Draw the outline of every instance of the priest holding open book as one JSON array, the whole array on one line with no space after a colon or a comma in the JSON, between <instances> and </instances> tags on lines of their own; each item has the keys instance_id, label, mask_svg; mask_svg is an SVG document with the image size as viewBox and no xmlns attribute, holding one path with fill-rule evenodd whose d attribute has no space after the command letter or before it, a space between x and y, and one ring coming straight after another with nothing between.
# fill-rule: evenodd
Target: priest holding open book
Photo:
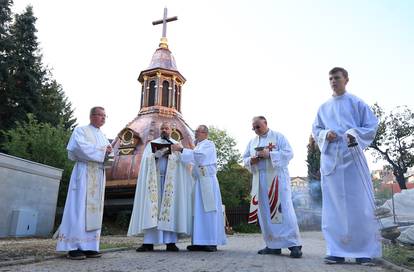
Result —
<instances>
[{"instance_id":1,"label":"priest holding open book","mask_svg":"<svg viewBox=\"0 0 414 272\"><path fill-rule=\"evenodd\" d=\"M142 245L137 248L137 252L153 251L155 244L166 244L166 251L178 251L179 249L175 244L178 240L178 234L191 235L192 215L192 186L193 182L189 170L180 158L180 153L176 151L171 151L171 145L179 143L170 137L171 131L171 124L167 122L162 122L160 129L160 137L148 143L144 151L141 162L140 171L137 182L134 204L128 232L128 236L140 235L144 234L144 241Z\"/></svg>"}]
</instances>

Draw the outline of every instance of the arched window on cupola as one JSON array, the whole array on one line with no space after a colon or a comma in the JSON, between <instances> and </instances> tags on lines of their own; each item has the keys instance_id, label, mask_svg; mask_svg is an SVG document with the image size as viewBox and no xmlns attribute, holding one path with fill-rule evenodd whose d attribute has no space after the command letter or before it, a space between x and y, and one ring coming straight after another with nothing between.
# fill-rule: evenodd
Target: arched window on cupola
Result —
<instances>
[{"instance_id":1,"label":"arched window on cupola","mask_svg":"<svg viewBox=\"0 0 414 272\"><path fill-rule=\"evenodd\" d=\"M181 111L181 86L179 86L178 89L178 93L177 100L178 98L177 103L177 109L180 113Z\"/></svg>"},{"instance_id":2,"label":"arched window on cupola","mask_svg":"<svg viewBox=\"0 0 414 272\"><path fill-rule=\"evenodd\" d=\"M179 86L175 85L175 89L174 102L174 106L178 111L178 87Z\"/></svg>"},{"instance_id":3,"label":"arched window on cupola","mask_svg":"<svg viewBox=\"0 0 414 272\"><path fill-rule=\"evenodd\" d=\"M144 104L144 100L143 102L144 96L144 85L142 85L141 93L140 108L142 108Z\"/></svg>"},{"instance_id":4,"label":"arched window on cupola","mask_svg":"<svg viewBox=\"0 0 414 272\"><path fill-rule=\"evenodd\" d=\"M154 80L152 80L149 85L149 89L148 102L148 106L154 106L155 104L155 99L156 91L155 87L156 83Z\"/></svg>"},{"instance_id":5,"label":"arched window on cupola","mask_svg":"<svg viewBox=\"0 0 414 272\"><path fill-rule=\"evenodd\" d=\"M163 80L162 97L162 106L168 107L169 103L169 82L165 80L164 82Z\"/></svg>"}]
</instances>

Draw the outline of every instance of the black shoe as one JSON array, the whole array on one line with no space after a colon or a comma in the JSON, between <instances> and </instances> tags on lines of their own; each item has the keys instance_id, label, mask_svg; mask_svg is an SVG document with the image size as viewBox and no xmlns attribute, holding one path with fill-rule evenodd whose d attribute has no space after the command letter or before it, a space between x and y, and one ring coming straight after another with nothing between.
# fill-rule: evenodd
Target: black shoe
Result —
<instances>
[{"instance_id":1,"label":"black shoe","mask_svg":"<svg viewBox=\"0 0 414 272\"><path fill-rule=\"evenodd\" d=\"M265 248L258 251L258 254L267 254L280 255L281 253L281 249L271 249L267 247L265 247Z\"/></svg>"},{"instance_id":2,"label":"black shoe","mask_svg":"<svg viewBox=\"0 0 414 272\"><path fill-rule=\"evenodd\" d=\"M202 251L209 252L216 252L217 250L217 246L213 245L205 245L207 246L203 246Z\"/></svg>"},{"instance_id":3,"label":"black shoe","mask_svg":"<svg viewBox=\"0 0 414 272\"><path fill-rule=\"evenodd\" d=\"M331 256L326 256L324 259L325 264L343 264L345 262L345 258L341 257Z\"/></svg>"},{"instance_id":4,"label":"black shoe","mask_svg":"<svg viewBox=\"0 0 414 272\"><path fill-rule=\"evenodd\" d=\"M86 259L86 256L83 251L79 250L73 250L68 252L67 258L74 260L81 260Z\"/></svg>"},{"instance_id":5,"label":"black shoe","mask_svg":"<svg viewBox=\"0 0 414 272\"><path fill-rule=\"evenodd\" d=\"M88 251L83 251L84 255L88 258L98 258L102 256L102 253L101 253L97 251L96 251L86 250Z\"/></svg>"},{"instance_id":6,"label":"black shoe","mask_svg":"<svg viewBox=\"0 0 414 272\"><path fill-rule=\"evenodd\" d=\"M356 258L356 263L361 265L368 266L375 266L375 264L371 258Z\"/></svg>"},{"instance_id":7,"label":"black shoe","mask_svg":"<svg viewBox=\"0 0 414 272\"><path fill-rule=\"evenodd\" d=\"M166 251L176 252L180 250L179 249L175 244L176 243L168 243L166 246Z\"/></svg>"},{"instance_id":8,"label":"black shoe","mask_svg":"<svg viewBox=\"0 0 414 272\"><path fill-rule=\"evenodd\" d=\"M198 245L189 245L188 247L187 245L187 250L190 251L200 251L202 250L202 246Z\"/></svg>"},{"instance_id":9,"label":"black shoe","mask_svg":"<svg viewBox=\"0 0 414 272\"><path fill-rule=\"evenodd\" d=\"M153 251L153 244L143 244L135 250L138 252L144 252Z\"/></svg>"},{"instance_id":10,"label":"black shoe","mask_svg":"<svg viewBox=\"0 0 414 272\"><path fill-rule=\"evenodd\" d=\"M302 246L295 246L287 248L291 251L290 256L290 257L295 258L301 258L302 256L302 252L301 250Z\"/></svg>"}]
</instances>

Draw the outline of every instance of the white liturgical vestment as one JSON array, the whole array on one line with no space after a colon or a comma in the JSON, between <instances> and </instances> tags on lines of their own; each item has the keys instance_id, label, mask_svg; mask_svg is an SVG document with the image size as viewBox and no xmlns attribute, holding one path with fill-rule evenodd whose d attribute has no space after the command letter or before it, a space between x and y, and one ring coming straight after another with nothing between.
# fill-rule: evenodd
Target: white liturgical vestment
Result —
<instances>
[{"instance_id":1,"label":"white liturgical vestment","mask_svg":"<svg viewBox=\"0 0 414 272\"><path fill-rule=\"evenodd\" d=\"M249 223L259 222L265 243L268 248L275 249L286 248L301 245L299 230L297 220L292 201L290 183L290 176L288 170L288 165L293 156L292 150L286 138L280 133L269 129L265 135L257 136L250 141L243 156L244 165L253 175L249 219ZM257 164L251 165L251 157L256 156L256 149L265 147L270 149L270 158L266 159L261 159Z\"/></svg>"},{"instance_id":2,"label":"white liturgical vestment","mask_svg":"<svg viewBox=\"0 0 414 272\"><path fill-rule=\"evenodd\" d=\"M109 144L107 139L100 129L90 125L82 127L76 127L70 139L67 147L69 159L76 162L71 175L64 211L61 224L59 228L58 240L56 250L59 251L69 251L77 249L99 251L99 243L102 220L105 182L105 175L103 163L105 159L106 152L106 148Z\"/></svg>"},{"instance_id":3,"label":"white liturgical vestment","mask_svg":"<svg viewBox=\"0 0 414 272\"><path fill-rule=\"evenodd\" d=\"M320 107L313 125L313 135L321 151L321 170L322 206L322 229L327 245L327 255L340 257L359 258L368 257L368 258L381 256L381 247L378 222L374 214L373 189L370 174L365 157L362 152L375 138L378 122L376 117L370 108L362 100L346 92L340 96L334 96ZM351 150L348 146L347 134L354 136L358 145ZM330 142L325 138L329 131L335 132L337 136L336 141Z\"/></svg>"},{"instance_id":4,"label":"white liturgical vestment","mask_svg":"<svg viewBox=\"0 0 414 272\"><path fill-rule=\"evenodd\" d=\"M197 143L194 150L188 149L184 149L181 156L184 162L193 164L192 172L195 181L194 190L194 212L192 245L225 245L227 240L225 234L224 219L221 195L218 181L216 176L217 170L217 158L215 144L211 141L207 139Z\"/></svg>"}]
</instances>

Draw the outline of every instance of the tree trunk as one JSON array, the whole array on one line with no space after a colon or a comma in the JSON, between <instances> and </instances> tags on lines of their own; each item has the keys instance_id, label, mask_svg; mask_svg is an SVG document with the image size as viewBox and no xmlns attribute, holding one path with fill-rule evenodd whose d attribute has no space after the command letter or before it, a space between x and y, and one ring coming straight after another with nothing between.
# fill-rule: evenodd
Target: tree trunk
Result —
<instances>
[{"instance_id":1,"label":"tree trunk","mask_svg":"<svg viewBox=\"0 0 414 272\"><path fill-rule=\"evenodd\" d=\"M398 183L401 190L407 189L406 184L405 177L404 179L404 174L399 174L394 172L394 174L396 178Z\"/></svg>"}]
</instances>

